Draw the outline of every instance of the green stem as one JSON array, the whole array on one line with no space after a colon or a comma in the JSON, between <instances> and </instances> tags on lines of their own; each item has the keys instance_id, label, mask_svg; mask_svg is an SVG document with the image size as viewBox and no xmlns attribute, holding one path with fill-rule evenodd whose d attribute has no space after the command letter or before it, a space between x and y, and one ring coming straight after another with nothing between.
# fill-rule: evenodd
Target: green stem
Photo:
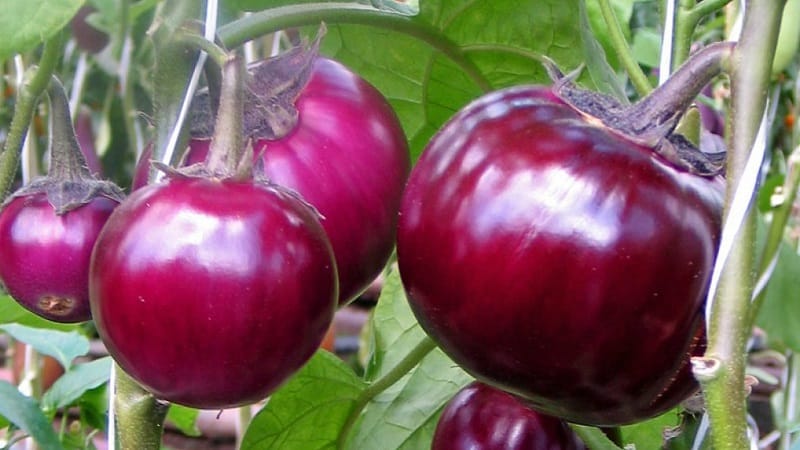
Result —
<instances>
[{"instance_id":1,"label":"green stem","mask_svg":"<svg viewBox=\"0 0 800 450\"><path fill-rule=\"evenodd\" d=\"M231 57L227 51L215 43L208 40L203 36L191 30L185 28L177 31L176 33L175 40L192 48L205 51L214 62L221 68Z\"/></svg>"},{"instance_id":2,"label":"green stem","mask_svg":"<svg viewBox=\"0 0 800 450\"><path fill-rule=\"evenodd\" d=\"M675 24L675 35L673 44L673 54L672 67L675 68L688 58L691 48L693 42L694 32L698 24L704 17L717 11L724 7L731 0L705 0L697 3L693 0L680 0L676 13Z\"/></svg>"},{"instance_id":3,"label":"green stem","mask_svg":"<svg viewBox=\"0 0 800 450\"><path fill-rule=\"evenodd\" d=\"M781 193L783 197L782 202L773 212L767 236L767 240L759 262L759 279L767 274L772 268L784 239L785 228L791 216L800 183L800 146L794 150L789 158L789 166L784 184ZM749 322L752 326L765 299L766 289L762 289L757 295L750 310Z\"/></svg>"},{"instance_id":4,"label":"green stem","mask_svg":"<svg viewBox=\"0 0 800 450\"><path fill-rule=\"evenodd\" d=\"M601 429L595 427L573 424L569 424L572 429L589 449L594 450L620 450L620 447L615 444Z\"/></svg>"},{"instance_id":5,"label":"green stem","mask_svg":"<svg viewBox=\"0 0 800 450\"><path fill-rule=\"evenodd\" d=\"M599 0L599 4L603 18L607 26L608 35L619 59L628 74L633 85L639 95L643 96L649 93L652 89L650 82L638 63L635 59L611 6L609 0Z\"/></svg>"},{"instance_id":6,"label":"green stem","mask_svg":"<svg viewBox=\"0 0 800 450\"><path fill-rule=\"evenodd\" d=\"M341 430L337 444L337 449L341 450L344 449L351 430L367 404L376 396L381 393L394 384L407 374L422 361L423 358L436 348L436 344L427 336L424 336L422 340L395 366L380 378L376 380L364 389L356 400Z\"/></svg>"},{"instance_id":7,"label":"green stem","mask_svg":"<svg viewBox=\"0 0 800 450\"><path fill-rule=\"evenodd\" d=\"M169 404L157 399L150 393L145 390L120 368L116 367L117 376L115 398L115 403L119 449L160 450L163 431L163 424L169 408Z\"/></svg>"},{"instance_id":8,"label":"green stem","mask_svg":"<svg viewBox=\"0 0 800 450\"><path fill-rule=\"evenodd\" d=\"M171 144L170 139L177 122L187 89L188 83L197 60L197 52L187 52L185 45L175 40L177 32L190 21L195 20L200 16L202 2L174 0L163 2L154 22L160 24L152 34L155 53L155 64L153 77L154 91L153 101L154 109L155 135L153 159L161 161ZM182 149L187 139L186 127L182 127L180 136L174 148ZM156 172L151 169L151 176Z\"/></svg>"},{"instance_id":9,"label":"green stem","mask_svg":"<svg viewBox=\"0 0 800 450\"><path fill-rule=\"evenodd\" d=\"M675 21L673 43L672 59L671 66L672 70L680 66L689 56L695 30L699 22L700 17L691 13L692 8L695 2L694 0L679 0L675 14Z\"/></svg>"},{"instance_id":10,"label":"green stem","mask_svg":"<svg viewBox=\"0 0 800 450\"><path fill-rule=\"evenodd\" d=\"M711 438L715 450L738 450L749 447L746 431L746 403L744 382L746 346L751 331L749 321L754 278L755 209L751 198L748 216L736 239L721 276L718 290L711 314L708 335L708 348L704 357L694 360L694 371L704 391L712 429ZM728 185L725 211L726 217L732 208L733 193L741 180L762 119L769 82L771 63L773 58L784 0L751 1L743 26L742 38L734 51L731 78L731 120L727 135L728 139L727 180Z\"/></svg>"},{"instance_id":11,"label":"green stem","mask_svg":"<svg viewBox=\"0 0 800 450\"><path fill-rule=\"evenodd\" d=\"M63 33L59 33L44 43L42 55L34 74L20 86L12 120L3 150L0 154L0 203L7 196L14 181L19 163L21 150L37 104L38 100L49 84L52 75L61 57Z\"/></svg>"},{"instance_id":12,"label":"green stem","mask_svg":"<svg viewBox=\"0 0 800 450\"><path fill-rule=\"evenodd\" d=\"M218 36L225 47L234 48L254 38L288 28L312 25L317 25L321 22L330 23L343 23L367 25L390 30L420 39L445 55L462 68L483 91L491 90L491 84L471 60L467 58L461 49L437 30L430 26L403 15L381 11L366 5L332 2L294 5L273 8L258 12L220 27L218 31Z\"/></svg>"}]
</instances>

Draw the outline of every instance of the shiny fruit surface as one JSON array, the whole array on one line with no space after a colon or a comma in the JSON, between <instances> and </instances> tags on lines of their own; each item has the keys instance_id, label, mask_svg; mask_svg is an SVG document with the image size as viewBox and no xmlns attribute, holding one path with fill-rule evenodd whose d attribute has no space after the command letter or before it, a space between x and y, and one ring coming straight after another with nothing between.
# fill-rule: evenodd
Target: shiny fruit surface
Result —
<instances>
[{"instance_id":1,"label":"shiny fruit surface","mask_svg":"<svg viewBox=\"0 0 800 450\"><path fill-rule=\"evenodd\" d=\"M90 277L91 305L98 331L113 357L126 372L161 399L193 407L215 409L253 403L266 397L307 361L320 344L332 320L337 293L335 264L328 240L313 210L283 189L251 182L195 178L177 178L138 189L115 211L100 236L92 258Z\"/></svg>"},{"instance_id":2,"label":"shiny fruit surface","mask_svg":"<svg viewBox=\"0 0 800 450\"><path fill-rule=\"evenodd\" d=\"M431 450L582 450L586 448L564 421L535 412L513 395L478 382L473 382L461 390L449 401L441 415L435 431Z\"/></svg>"},{"instance_id":3,"label":"shiny fruit surface","mask_svg":"<svg viewBox=\"0 0 800 450\"><path fill-rule=\"evenodd\" d=\"M636 144L587 119L543 87L525 86L494 92L471 104L450 120L430 142L411 174L401 207L398 235L398 263L413 311L424 329L456 363L482 381L526 398L539 411L581 424L616 425L638 421L668 410L682 399L667 392L690 392L696 388L691 377L676 376L685 366L701 321L702 309L719 237L724 182L719 178L705 178L678 170L648 148ZM673 386L677 380L690 386Z\"/></svg>"},{"instance_id":4,"label":"shiny fruit surface","mask_svg":"<svg viewBox=\"0 0 800 450\"><path fill-rule=\"evenodd\" d=\"M340 305L349 302L369 285L383 269L394 247L397 218L400 200L410 167L410 159L406 139L397 117L384 97L374 87L339 63L325 58L317 58L309 81L295 102L300 115L297 125L287 136L277 140L257 139L254 144L256 154L263 152L264 173L273 182L296 191L323 215L322 222L336 256L340 287ZM207 153L208 141L194 140L186 163L201 162Z\"/></svg>"},{"instance_id":5,"label":"shiny fruit surface","mask_svg":"<svg viewBox=\"0 0 800 450\"><path fill-rule=\"evenodd\" d=\"M49 320L66 323L81 322L91 319L88 286L89 263L92 249L102 227L118 203L106 197L96 197L88 203L61 215L57 215L44 192L14 198L0 211L0 280L13 298L27 309Z\"/></svg>"}]
</instances>

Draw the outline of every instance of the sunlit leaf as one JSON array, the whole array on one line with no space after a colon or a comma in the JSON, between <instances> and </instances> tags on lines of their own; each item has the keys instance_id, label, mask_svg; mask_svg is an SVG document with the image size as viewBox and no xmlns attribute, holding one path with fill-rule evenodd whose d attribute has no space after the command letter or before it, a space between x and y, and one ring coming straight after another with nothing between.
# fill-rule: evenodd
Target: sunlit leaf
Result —
<instances>
[{"instance_id":1,"label":"sunlit leaf","mask_svg":"<svg viewBox=\"0 0 800 450\"><path fill-rule=\"evenodd\" d=\"M256 414L247 430L241 446L241 450L281 449L286 450L298 450L334 448L344 424L365 384L348 366L337 357L325 351L318 351L310 361L278 391L269 400L266 406Z\"/></svg>"},{"instance_id":2,"label":"sunlit leaf","mask_svg":"<svg viewBox=\"0 0 800 450\"><path fill-rule=\"evenodd\" d=\"M3 10L0 16L0 62L16 54L25 52L32 49L61 30L72 18L85 0L26 0L24 1L7 1L2 4Z\"/></svg>"}]
</instances>

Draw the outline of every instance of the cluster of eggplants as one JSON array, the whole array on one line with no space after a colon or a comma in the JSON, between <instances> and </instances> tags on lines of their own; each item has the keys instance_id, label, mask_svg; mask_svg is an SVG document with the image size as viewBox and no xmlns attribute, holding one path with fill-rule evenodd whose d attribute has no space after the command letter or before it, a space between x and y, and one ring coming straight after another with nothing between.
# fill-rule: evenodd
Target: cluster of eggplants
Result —
<instances>
[{"instance_id":1,"label":"cluster of eggplants","mask_svg":"<svg viewBox=\"0 0 800 450\"><path fill-rule=\"evenodd\" d=\"M675 123L709 77L719 73L719 61L730 53L730 44L720 44L703 51L665 86L635 105L624 105L611 98L583 91L554 70L554 86L518 86L488 94L459 111L433 138L412 170L401 204L397 246L400 273L413 311L422 327L454 361L480 381L517 395L538 411L577 423L608 426L637 422L672 408L698 389L689 366L689 357L703 352L703 307L720 233L724 183L718 169L708 157L674 132Z\"/></svg>"},{"instance_id":2,"label":"cluster of eggplants","mask_svg":"<svg viewBox=\"0 0 800 450\"><path fill-rule=\"evenodd\" d=\"M272 118L253 118L249 95L273 96L275 92L259 91L260 76L271 76L270 70L246 74L247 89L240 89L243 110L234 114L230 108L231 88L224 83L212 136L194 136L182 168L168 171L164 181L138 187L111 217L98 240L90 272L91 305L97 329L113 357L128 374L160 398L197 408L222 408L251 403L264 398L306 362L320 344L338 304L351 300L382 270L393 247L397 208L409 168L407 145L395 113L376 89L341 65L328 59L310 57L298 72L307 71L307 81L298 81L296 96L286 109L296 108L296 121L283 134L265 137L252 134L248 124L269 122ZM245 128L236 132L253 141L227 139L232 123ZM284 55L271 63L296 64ZM237 154L233 166L225 154ZM147 169L140 167L139 185Z\"/></svg>"}]
</instances>

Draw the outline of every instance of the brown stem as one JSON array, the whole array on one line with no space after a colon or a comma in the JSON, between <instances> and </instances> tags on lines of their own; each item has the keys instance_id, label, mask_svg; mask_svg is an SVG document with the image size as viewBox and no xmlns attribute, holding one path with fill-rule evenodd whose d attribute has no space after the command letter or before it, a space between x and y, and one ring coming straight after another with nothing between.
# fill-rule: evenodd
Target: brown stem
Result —
<instances>
[{"instance_id":1,"label":"brown stem","mask_svg":"<svg viewBox=\"0 0 800 450\"><path fill-rule=\"evenodd\" d=\"M242 59L234 56L223 67L220 103L206 165L210 173L226 177L241 175L245 177L252 175L252 157L247 155L243 139L244 103L244 86L245 68Z\"/></svg>"},{"instance_id":2,"label":"brown stem","mask_svg":"<svg viewBox=\"0 0 800 450\"><path fill-rule=\"evenodd\" d=\"M691 104L706 84L728 68L735 44L731 42L719 42L707 46L693 55L679 68L672 75L667 82L657 88L650 94L628 108L625 117L630 119L630 129L637 131L666 128L671 129Z\"/></svg>"},{"instance_id":3,"label":"brown stem","mask_svg":"<svg viewBox=\"0 0 800 450\"><path fill-rule=\"evenodd\" d=\"M69 110L69 104L64 87L57 77L52 76L48 90L50 105L49 136L48 148L50 155L50 165L48 174L52 178L62 181L76 181L93 178L78 143Z\"/></svg>"}]
</instances>

